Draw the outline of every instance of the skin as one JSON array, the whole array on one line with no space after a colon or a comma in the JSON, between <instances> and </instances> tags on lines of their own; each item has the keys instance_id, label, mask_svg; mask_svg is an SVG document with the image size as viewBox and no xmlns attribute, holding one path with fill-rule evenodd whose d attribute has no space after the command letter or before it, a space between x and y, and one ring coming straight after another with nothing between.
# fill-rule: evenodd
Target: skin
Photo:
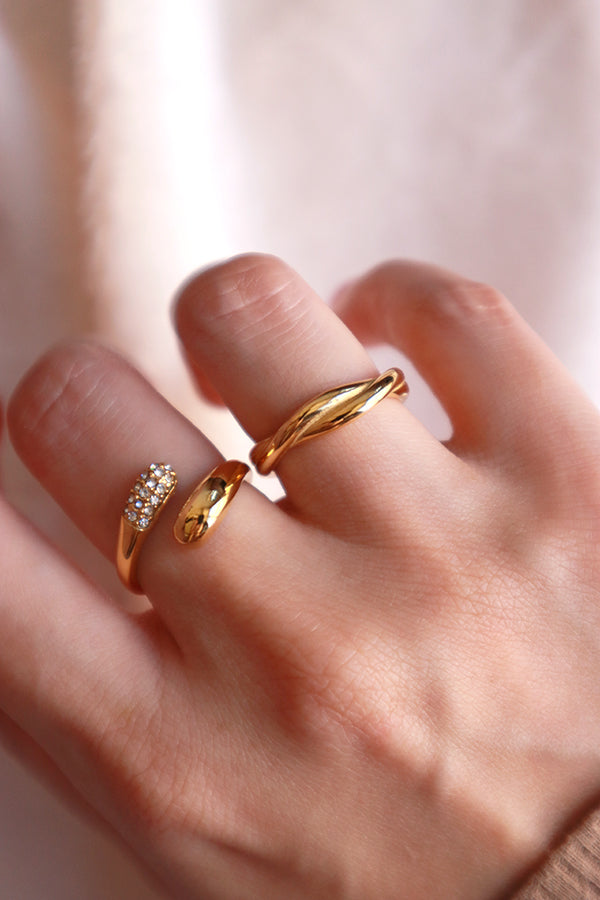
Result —
<instances>
[{"instance_id":1,"label":"skin","mask_svg":"<svg viewBox=\"0 0 600 900\"><path fill-rule=\"evenodd\" d=\"M463 900L503 897L596 799L600 789L600 606L598 545L600 538L600 416L552 355L498 292L440 269L402 261L382 266L340 292L337 316L282 261L248 255L204 271L184 286L176 306L176 326L202 390L223 399L255 440L269 436L298 405L326 388L375 374L364 343L390 340L411 358L438 395L453 422L454 435L446 446L432 437L400 402L388 399L348 426L291 450L278 467L287 498L276 505L245 484L209 543L194 548L177 545L170 532L177 510L198 479L221 459L216 449L121 358L94 343L72 343L55 348L26 375L7 409L10 435L21 458L101 552L113 559L120 511L136 474L152 461L172 462L181 484L142 550L138 576L153 605L140 615L128 613L104 596L7 504L0 505L0 634L0 704L5 740L60 791L111 831L172 897L214 900L321 898L328 900Z\"/></svg>"}]
</instances>

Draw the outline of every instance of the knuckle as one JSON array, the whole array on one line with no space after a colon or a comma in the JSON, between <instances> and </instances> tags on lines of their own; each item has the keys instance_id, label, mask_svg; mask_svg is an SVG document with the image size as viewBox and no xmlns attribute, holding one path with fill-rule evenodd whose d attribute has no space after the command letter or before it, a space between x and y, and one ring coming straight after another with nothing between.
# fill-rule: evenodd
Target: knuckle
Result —
<instances>
[{"instance_id":1,"label":"knuckle","mask_svg":"<svg viewBox=\"0 0 600 900\"><path fill-rule=\"evenodd\" d=\"M184 290L178 308L178 318L185 328L191 319L195 329L210 333L227 329L229 333L240 333L250 326L263 325L273 319L281 319L301 298L300 279L285 263L276 257L258 254L248 254L236 258L197 277Z\"/></svg>"},{"instance_id":2,"label":"knuckle","mask_svg":"<svg viewBox=\"0 0 600 900\"><path fill-rule=\"evenodd\" d=\"M512 307L502 293L489 285L481 282L465 280L454 280L438 286L424 294L424 303L431 313L447 321L483 321L500 326L508 324L512 318Z\"/></svg>"},{"instance_id":3,"label":"knuckle","mask_svg":"<svg viewBox=\"0 0 600 900\"><path fill-rule=\"evenodd\" d=\"M56 450L76 450L83 431L90 426L89 415L81 415L84 408L87 414L93 408L95 418L107 419L112 403L113 392L108 384L110 368L107 364L108 351L91 343L78 342L59 347L47 354L26 377L17 389L9 407L8 419L12 437L17 447L28 448L34 435L37 446L51 445Z\"/></svg>"},{"instance_id":4,"label":"knuckle","mask_svg":"<svg viewBox=\"0 0 600 900\"><path fill-rule=\"evenodd\" d=\"M515 314L512 306L500 291L485 283L465 278L434 266L398 260L385 262L370 271L360 283L360 297L374 304L383 301L383 313L391 302L395 309L399 307L414 325L427 321L441 327L464 329L469 326L503 327L514 321Z\"/></svg>"},{"instance_id":5,"label":"knuckle","mask_svg":"<svg viewBox=\"0 0 600 900\"><path fill-rule=\"evenodd\" d=\"M94 766L108 795L124 806L126 814L143 824L144 832L151 837L183 826L189 810L178 800L185 794L184 782L193 770L193 759L184 759L183 739L178 747L178 764L174 765L171 741L173 733L185 734L181 720L174 722L168 706L160 698L153 702L141 703L138 709L127 708L114 711L111 719L89 725L89 734L83 740L83 754L94 761Z\"/></svg>"}]
</instances>

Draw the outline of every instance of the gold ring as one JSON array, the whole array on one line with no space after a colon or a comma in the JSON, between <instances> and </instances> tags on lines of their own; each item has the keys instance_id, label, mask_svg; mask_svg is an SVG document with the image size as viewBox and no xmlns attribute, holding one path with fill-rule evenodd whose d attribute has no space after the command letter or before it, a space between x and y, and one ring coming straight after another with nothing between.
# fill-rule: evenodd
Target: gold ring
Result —
<instances>
[{"instance_id":1,"label":"gold ring","mask_svg":"<svg viewBox=\"0 0 600 900\"><path fill-rule=\"evenodd\" d=\"M351 421L374 406L391 393L403 401L408 394L408 387L402 372L396 368L392 368L375 378L340 386L320 394L299 408L278 430L273 436L257 443L251 451L250 458L259 473L265 475L271 472L285 453L297 444L332 430Z\"/></svg>"},{"instance_id":2,"label":"gold ring","mask_svg":"<svg viewBox=\"0 0 600 900\"><path fill-rule=\"evenodd\" d=\"M119 576L126 587L136 593L144 593L137 579L137 561L144 542L148 534L154 526L163 508L177 485L177 475L170 465L162 463L153 463L143 472L138 477L130 492L126 506L121 516L116 559L116 565Z\"/></svg>"},{"instance_id":3,"label":"gold ring","mask_svg":"<svg viewBox=\"0 0 600 900\"><path fill-rule=\"evenodd\" d=\"M215 467L194 489L180 510L173 531L178 542L185 544L197 542L205 538L210 529L216 525L233 499L250 468L245 463L233 460L224 462Z\"/></svg>"}]
</instances>

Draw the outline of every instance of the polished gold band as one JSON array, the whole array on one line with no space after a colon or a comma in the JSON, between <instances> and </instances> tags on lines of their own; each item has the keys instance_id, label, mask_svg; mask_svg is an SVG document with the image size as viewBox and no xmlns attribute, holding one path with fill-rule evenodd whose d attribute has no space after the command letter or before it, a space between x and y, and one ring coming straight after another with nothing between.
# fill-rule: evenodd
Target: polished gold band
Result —
<instances>
[{"instance_id":1,"label":"polished gold band","mask_svg":"<svg viewBox=\"0 0 600 900\"><path fill-rule=\"evenodd\" d=\"M210 530L217 524L233 499L250 468L244 463L233 460L224 462L215 467L195 488L181 509L174 526L174 536L180 543L187 544L197 542L205 538Z\"/></svg>"},{"instance_id":2,"label":"polished gold band","mask_svg":"<svg viewBox=\"0 0 600 900\"><path fill-rule=\"evenodd\" d=\"M403 374L398 368L392 368L375 378L340 386L322 393L299 408L278 430L273 436L257 443L252 450L250 455L252 462L260 474L266 475L272 471L286 452L296 445L306 440L323 434L349 422L371 408L389 395L394 395L404 400L408 394L408 387Z\"/></svg>"},{"instance_id":3,"label":"polished gold band","mask_svg":"<svg viewBox=\"0 0 600 900\"><path fill-rule=\"evenodd\" d=\"M137 563L142 546L148 534L154 526L163 508L177 485L177 475L170 465L162 463L153 463L143 472L138 477L130 492L127 504L121 516L116 557L116 566L120 579L128 589L136 593L144 593L137 580Z\"/></svg>"}]
</instances>

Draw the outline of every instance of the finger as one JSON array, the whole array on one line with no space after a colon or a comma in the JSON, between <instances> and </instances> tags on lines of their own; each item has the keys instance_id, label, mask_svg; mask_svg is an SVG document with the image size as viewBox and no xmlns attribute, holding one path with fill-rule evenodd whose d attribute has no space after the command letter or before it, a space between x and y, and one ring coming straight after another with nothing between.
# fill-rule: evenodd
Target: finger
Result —
<instances>
[{"instance_id":1,"label":"finger","mask_svg":"<svg viewBox=\"0 0 600 900\"><path fill-rule=\"evenodd\" d=\"M197 858L207 852L202 836L208 833L215 815L208 778L231 766L231 733L236 728L243 732L245 725L240 705L216 680L213 672L203 679L198 679L153 611L140 619L117 608L75 571L14 511L0 503L0 565L3 577L0 595L0 632L3 636L0 657L0 726L24 759L82 813L92 810L158 875L165 850L165 834L178 833L186 810L198 824ZM234 696L231 677L227 686ZM6 717L15 725L9 729Z\"/></svg>"},{"instance_id":2,"label":"finger","mask_svg":"<svg viewBox=\"0 0 600 900\"><path fill-rule=\"evenodd\" d=\"M160 642L151 640L125 612L110 603L37 534L13 509L0 503L0 566L2 573L2 590L0 594L0 632L3 636L0 657L0 708L15 726L9 729L4 721L5 737L11 737L28 760L68 798L81 797L115 824L119 815L107 789L110 778L115 776L115 760L120 760L129 737L123 725L125 711L136 710L132 717L141 725L153 715L161 653Z\"/></svg>"},{"instance_id":3,"label":"finger","mask_svg":"<svg viewBox=\"0 0 600 900\"><path fill-rule=\"evenodd\" d=\"M243 485L215 534L202 547L183 547L173 539L172 529L178 510L196 483L220 460L217 452L210 442L168 403L125 360L97 344L72 343L50 352L22 381L9 405L9 424L14 445L24 461L75 522L106 556L114 560L120 516L134 481L151 461L170 463L178 474L179 484L141 550L138 568L139 581L163 617L184 638L188 636L191 621L198 622L199 585L204 603L231 594L236 596L262 565L266 556L277 558L278 541L286 535L281 523L286 516L251 487Z\"/></svg>"},{"instance_id":4,"label":"finger","mask_svg":"<svg viewBox=\"0 0 600 900\"><path fill-rule=\"evenodd\" d=\"M44 750L42 746L21 728L5 713L0 708L0 743L9 754L31 773L49 790L78 815L85 819L97 829L102 831L113 840L122 841L121 837L115 828L109 825L106 819L99 814L63 772L55 760Z\"/></svg>"},{"instance_id":5,"label":"finger","mask_svg":"<svg viewBox=\"0 0 600 900\"><path fill-rule=\"evenodd\" d=\"M224 403L222 398L206 374L185 352L185 348L183 348L185 361L197 387L204 400L218 407L224 407Z\"/></svg>"},{"instance_id":6,"label":"finger","mask_svg":"<svg viewBox=\"0 0 600 900\"><path fill-rule=\"evenodd\" d=\"M578 427L571 403L576 402L589 421L586 404L559 362L501 294L488 286L473 282L445 270L425 264L400 261L380 266L344 289L334 302L341 317L363 341L373 343L386 341L396 346L412 360L428 382L449 414L455 431L451 445L456 452L514 459L515 453L539 466L540 454L548 461L549 456L545 442L552 434L557 435L557 422L565 437ZM562 403L557 400L557 384L570 400Z\"/></svg>"},{"instance_id":7,"label":"finger","mask_svg":"<svg viewBox=\"0 0 600 900\"><path fill-rule=\"evenodd\" d=\"M297 274L276 258L254 255L241 257L200 273L184 287L176 306L177 328L187 354L208 377L248 433L256 440L268 437L303 403L327 389L375 375L374 365L362 345ZM353 515L368 500L375 461L385 472L388 465L398 471L398 455L408 458L418 451L422 465L434 479L439 469L439 447L395 400L386 400L351 424L295 448L283 457L277 471L285 484L288 497L307 515L328 516L328 522L351 523L347 504L352 503ZM389 441L396 440L393 452Z\"/></svg>"}]
</instances>

